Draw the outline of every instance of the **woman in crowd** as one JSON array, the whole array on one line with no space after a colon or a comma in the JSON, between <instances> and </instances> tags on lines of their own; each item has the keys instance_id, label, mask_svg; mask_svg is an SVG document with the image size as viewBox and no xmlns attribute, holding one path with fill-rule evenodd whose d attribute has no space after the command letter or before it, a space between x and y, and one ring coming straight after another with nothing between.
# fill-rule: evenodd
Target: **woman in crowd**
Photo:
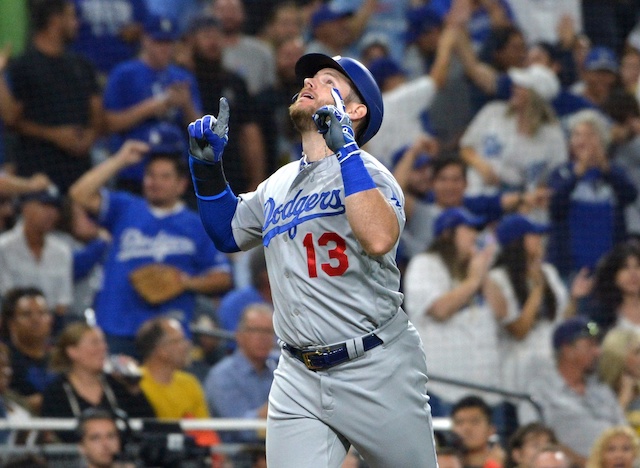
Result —
<instances>
[{"instance_id":1,"label":"woman in crowd","mask_svg":"<svg viewBox=\"0 0 640 468\"><path fill-rule=\"evenodd\" d=\"M554 111L548 103L560 90L559 80L552 71L540 65L533 65L525 69L514 69L509 74L514 87L509 101L494 101L487 104L477 113L464 134L460 143L462 157L472 169L469 173L469 193L491 193L502 188L516 189L520 190L537 188L543 185L547 174L556 166L566 161L568 157L566 144L562 129Z\"/></svg>"},{"instance_id":2,"label":"woman in crowd","mask_svg":"<svg viewBox=\"0 0 640 468\"><path fill-rule=\"evenodd\" d=\"M583 267L593 269L602 255L612 249L614 245L625 240L626 230L624 209L636 199L638 190L622 168L609 160L608 149L611 138L610 125L602 114L594 110L584 110L576 113L569 119L570 141L572 160L556 168L549 177L549 186L552 191L550 204L551 230L549 238L549 259L558 269L563 279L567 280Z\"/></svg>"},{"instance_id":3,"label":"woman in crowd","mask_svg":"<svg viewBox=\"0 0 640 468\"><path fill-rule=\"evenodd\" d=\"M618 426L605 430L596 441L593 446L589 457L587 461L586 468L633 468L637 466L640 454L640 441L638 437L630 427L626 426Z\"/></svg>"},{"instance_id":4,"label":"woman in crowd","mask_svg":"<svg viewBox=\"0 0 640 468\"><path fill-rule=\"evenodd\" d=\"M9 347L0 341L0 419L5 419L10 422L23 422L30 419L31 415L26 406L20 397L9 389L9 386L13 372L11 364ZM0 443L10 445L12 445L17 442L18 431L0 430ZM34 442L32 439L28 442Z\"/></svg>"},{"instance_id":5,"label":"woman in crowd","mask_svg":"<svg viewBox=\"0 0 640 468\"><path fill-rule=\"evenodd\" d=\"M555 268L551 264L544 262L545 252L543 237L549 226L536 223L521 214L512 214L504 217L497 225L496 233L501 249L494 268L489 273L490 280L499 288L491 305L497 312L505 317L499 339L503 368L503 385L506 389L514 391L526 391L527 365L537 358L552 358L551 336L556 325L564 319L568 303L568 293Z\"/></svg>"},{"instance_id":6,"label":"woman in crowd","mask_svg":"<svg viewBox=\"0 0 640 468\"><path fill-rule=\"evenodd\" d=\"M598 366L598 372L600 379L611 387L617 396L619 404L626 414L628 422L640 430L640 333L635 330L618 327L612 329L605 335L601 347L601 354Z\"/></svg>"},{"instance_id":7,"label":"woman in crowd","mask_svg":"<svg viewBox=\"0 0 640 468\"><path fill-rule=\"evenodd\" d=\"M497 342L498 317L486 297L491 294L487 277L496 248L495 243L490 242L482 248L477 248L478 230L485 221L463 208L450 208L443 211L436 219L434 226L435 240L426 252L415 255L408 264L405 279L405 304L407 312L422 337L428 359L430 373L434 376L464 380L472 383L488 385L500 385L500 363ZM448 415L453 403L468 393L464 388L438 383L435 377L430 383L430 394L432 398L432 411L435 416ZM499 400L493 395L482 395L494 406Z\"/></svg>"},{"instance_id":8,"label":"woman in crowd","mask_svg":"<svg viewBox=\"0 0 640 468\"><path fill-rule=\"evenodd\" d=\"M586 301L584 309L600 326L606 330L615 326L632 329L640 333L640 242L633 240L618 244L599 261L595 275L593 297Z\"/></svg>"},{"instance_id":9,"label":"woman in crowd","mask_svg":"<svg viewBox=\"0 0 640 468\"><path fill-rule=\"evenodd\" d=\"M534 457L540 450L549 445L558 443L556 436L552 429L540 423L535 422L524 425L517 429L509 439L507 449L507 457L504 468L526 468L530 467Z\"/></svg>"},{"instance_id":10,"label":"woman in crowd","mask_svg":"<svg viewBox=\"0 0 640 468\"><path fill-rule=\"evenodd\" d=\"M43 397L42 416L63 418L78 417L86 408L93 407L111 410L122 409L130 417L155 417L154 411L135 381L127 382L121 377L116 378L103 372L107 351L107 346L103 333L98 327L89 325L83 322L76 322L67 326L59 335L52 353L51 362L53 368L60 372L60 376L45 389ZM60 438L64 441L74 441L74 435L70 433L60 433Z\"/></svg>"}]
</instances>

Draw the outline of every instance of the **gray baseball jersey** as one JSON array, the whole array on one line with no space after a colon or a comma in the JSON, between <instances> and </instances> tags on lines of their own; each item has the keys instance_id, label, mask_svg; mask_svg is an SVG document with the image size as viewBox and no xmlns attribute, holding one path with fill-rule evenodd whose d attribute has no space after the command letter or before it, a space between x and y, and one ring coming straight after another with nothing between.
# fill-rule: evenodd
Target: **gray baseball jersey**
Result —
<instances>
[{"instance_id":1,"label":"gray baseball jersey","mask_svg":"<svg viewBox=\"0 0 640 468\"><path fill-rule=\"evenodd\" d=\"M245 249L262 242L265 247L265 255L276 315L274 324L276 333L286 343L299 347L331 344L370 332L394 315L402 302L402 295L399 291L400 274L395 264L395 249L382 257L374 258L366 255L351 231L345 212L343 184L337 158L329 157L300 169L301 163L295 162L283 167L259 186L256 192L241 196L232 224L234 237L239 247ZM401 229L405 222L402 191L387 169L371 156L362 154L368 169L377 185L394 207Z\"/></svg>"},{"instance_id":2,"label":"gray baseball jersey","mask_svg":"<svg viewBox=\"0 0 640 468\"><path fill-rule=\"evenodd\" d=\"M276 333L283 342L298 348L336 344L368 334L391 321L396 335L358 358L326 370L311 371L287 352L282 353L270 395L267 440L268 464L277 468L322 467L339 467L349 445L353 444L372 467L436 467L430 412L426 392L426 362L419 336L401 309L400 274L395 262L395 248L380 258L366 255L353 233L346 217L343 183L338 159L332 156L311 164L292 163L280 169L260 185L255 192L241 195L232 223L233 235L238 246L244 250L263 243L275 310L274 325ZM401 230L405 224L403 192L388 170L372 156L363 152L362 158L376 185L394 208Z\"/></svg>"}]
</instances>

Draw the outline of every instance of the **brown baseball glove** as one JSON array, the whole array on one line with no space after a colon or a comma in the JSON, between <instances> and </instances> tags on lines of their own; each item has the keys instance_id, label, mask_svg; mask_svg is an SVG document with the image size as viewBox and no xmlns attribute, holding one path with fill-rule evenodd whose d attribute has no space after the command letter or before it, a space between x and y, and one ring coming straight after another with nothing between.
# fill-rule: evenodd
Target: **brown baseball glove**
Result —
<instances>
[{"instance_id":1,"label":"brown baseball glove","mask_svg":"<svg viewBox=\"0 0 640 468\"><path fill-rule=\"evenodd\" d=\"M170 265L162 264L150 264L138 268L131 272L129 278L135 291L147 302L153 305L157 305L174 298L184 292L184 286L181 277L181 271L177 268Z\"/></svg>"}]
</instances>

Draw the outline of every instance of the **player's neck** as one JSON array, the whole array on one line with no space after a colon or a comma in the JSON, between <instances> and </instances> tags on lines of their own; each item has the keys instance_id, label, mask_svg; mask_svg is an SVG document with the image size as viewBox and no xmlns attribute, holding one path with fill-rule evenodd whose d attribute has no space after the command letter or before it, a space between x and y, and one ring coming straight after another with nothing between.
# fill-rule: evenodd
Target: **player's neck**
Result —
<instances>
[{"instance_id":1,"label":"player's neck","mask_svg":"<svg viewBox=\"0 0 640 468\"><path fill-rule=\"evenodd\" d=\"M306 133L302 135L302 156L305 157L307 162L315 162L332 155L333 153L326 145L324 139L321 135L314 131L313 133Z\"/></svg>"}]
</instances>

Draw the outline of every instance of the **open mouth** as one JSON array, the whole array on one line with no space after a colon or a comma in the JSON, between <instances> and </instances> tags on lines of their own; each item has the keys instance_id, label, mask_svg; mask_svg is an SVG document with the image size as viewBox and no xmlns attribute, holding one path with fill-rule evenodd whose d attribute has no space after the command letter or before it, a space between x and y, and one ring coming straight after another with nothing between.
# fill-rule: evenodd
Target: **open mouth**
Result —
<instances>
[{"instance_id":1,"label":"open mouth","mask_svg":"<svg viewBox=\"0 0 640 468\"><path fill-rule=\"evenodd\" d=\"M300 94L300 98L308 98L306 99L314 100L315 98L311 93L307 92L303 92L301 93Z\"/></svg>"}]
</instances>

